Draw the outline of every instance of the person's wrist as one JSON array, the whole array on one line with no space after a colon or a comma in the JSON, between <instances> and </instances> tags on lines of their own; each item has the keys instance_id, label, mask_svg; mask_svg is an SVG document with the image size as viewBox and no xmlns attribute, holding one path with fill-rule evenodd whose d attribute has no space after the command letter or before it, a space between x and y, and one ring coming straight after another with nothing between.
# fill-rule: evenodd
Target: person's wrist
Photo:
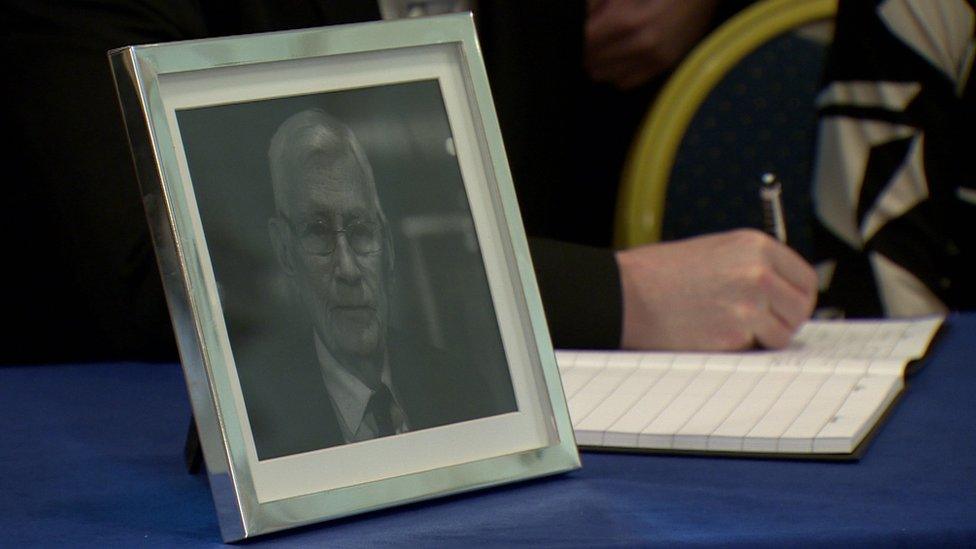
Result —
<instances>
[{"instance_id":1,"label":"person's wrist","mask_svg":"<svg viewBox=\"0 0 976 549\"><path fill-rule=\"evenodd\" d=\"M624 349L639 349L648 347L649 326L641 290L642 280L639 278L647 275L646 270L641 268L642 259L640 255L633 250L619 250L615 255L620 278L622 319L620 347Z\"/></svg>"}]
</instances>

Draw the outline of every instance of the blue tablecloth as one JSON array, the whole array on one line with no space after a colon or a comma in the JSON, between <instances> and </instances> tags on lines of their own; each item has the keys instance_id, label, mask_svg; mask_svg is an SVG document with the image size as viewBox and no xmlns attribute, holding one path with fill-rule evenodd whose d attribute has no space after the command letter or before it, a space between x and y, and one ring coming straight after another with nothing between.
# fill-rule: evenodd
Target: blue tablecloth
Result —
<instances>
[{"instance_id":1,"label":"blue tablecloth","mask_svg":"<svg viewBox=\"0 0 976 549\"><path fill-rule=\"evenodd\" d=\"M920 372L910 378L908 391L860 462L822 462L585 453L583 470L556 477L359 516L259 538L245 545L426 546L437 545L626 546L668 544L781 545L814 544L941 544L976 545L976 323L976 314L952 315ZM196 546L221 543L216 517L205 476L185 473L181 453L190 411L178 365L120 364L0 367L0 414L4 426L0 444L0 546L42 545L77 546Z\"/></svg>"}]
</instances>

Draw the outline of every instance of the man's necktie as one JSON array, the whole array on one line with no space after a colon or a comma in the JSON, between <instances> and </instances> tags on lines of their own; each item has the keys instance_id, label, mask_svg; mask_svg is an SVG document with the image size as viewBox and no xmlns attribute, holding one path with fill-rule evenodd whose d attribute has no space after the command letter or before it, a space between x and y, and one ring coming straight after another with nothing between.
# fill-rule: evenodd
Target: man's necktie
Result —
<instances>
[{"instance_id":1,"label":"man's necktie","mask_svg":"<svg viewBox=\"0 0 976 549\"><path fill-rule=\"evenodd\" d=\"M380 437L392 435L396 433L395 427L393 422L392 413L393 397L391 392L385 384L381 383L374 390L367 405L366 411L373 417L376 424L377 431L376 436Z\"/></svg>"}]
</instances>

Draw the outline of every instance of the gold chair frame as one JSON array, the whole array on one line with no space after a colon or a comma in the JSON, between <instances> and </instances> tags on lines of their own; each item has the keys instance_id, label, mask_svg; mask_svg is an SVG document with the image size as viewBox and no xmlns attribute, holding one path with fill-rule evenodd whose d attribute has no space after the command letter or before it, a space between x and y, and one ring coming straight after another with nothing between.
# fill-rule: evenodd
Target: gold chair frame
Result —
<instances>
[{"instance_id":1,"label":"gold chair frame","mask_svg":"<svg viewBox=\"0 0 976 549\"><path fill-rule=\"evenodd\" d=\"M614 242L618 249L660 241L667 185L675 157L683 137L694 115L713 88L741 60L774 37L809 23L833 18L838 0L763 0L742 11L719 27L694 48L668 81L642 122L632 146L623 172L617 205Z\"/></svg>"}]
</instances>

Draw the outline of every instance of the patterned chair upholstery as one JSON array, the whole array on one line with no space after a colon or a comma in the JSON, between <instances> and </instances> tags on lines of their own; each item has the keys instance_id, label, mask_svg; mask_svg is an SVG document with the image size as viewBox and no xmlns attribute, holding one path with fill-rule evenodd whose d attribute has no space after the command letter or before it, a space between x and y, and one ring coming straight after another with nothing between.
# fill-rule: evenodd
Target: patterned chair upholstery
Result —
<instances>
[{"instance_id":1,"label":"patterned chair upholstery","mask_svg":"<svg viewBox=\"0 0 976 549\"><path fill-rule=\"evenodd\" d=\"M676 155L667 190L662 230L662 241L743 227L762 228L762 213L758 197L759 177L764 172L776 172L783 185L783 199L790 245L808 258L812 252L812 217L811 186L817 127L815 100L819 88L825 45L794 32L773 39L745 58L714 88L693 118Z\"/></svg>"},{"instance_id":2,"label":"patterned chair upholstery","mask_svg":"<svg viewBox=\"0 0 976 549\"><path fill-rule=\"evenodd\" d=\"M811 190L817 126L816 104L835 2L831 0L762 0L731 19L700 44L681 65L650 110L636 138L621 186L615 238L617 246L624 247L660 240L670 240L742 227L762 228L762 212L758 194L761 173L776 172L784 186L783 198L790 244L808 259L812 256L813 212Z\"/></svg>"}]
</instances>

